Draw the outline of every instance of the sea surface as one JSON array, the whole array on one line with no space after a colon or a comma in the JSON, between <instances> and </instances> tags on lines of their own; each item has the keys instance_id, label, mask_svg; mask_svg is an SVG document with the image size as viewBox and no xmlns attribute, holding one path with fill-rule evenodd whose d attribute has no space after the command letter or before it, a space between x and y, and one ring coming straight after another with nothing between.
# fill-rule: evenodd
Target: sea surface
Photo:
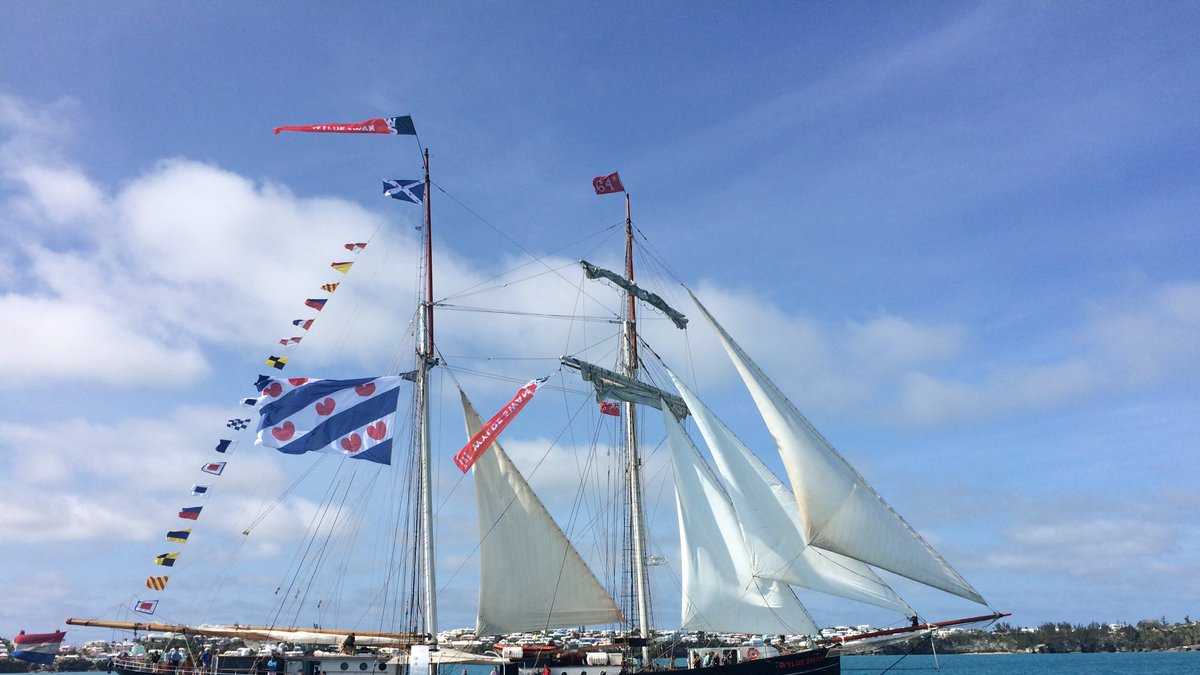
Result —
<instances>
[{"instance_id":1,"label":"sea surface","mask_svg":"<svg viewBox=\"0 0 1200 675\"><path fill-rule=\"evenodd\" d=\"M1008 654L942 655L937 658L943 673L959 673L975 675L1200 675L1200 652L1144 652L1137 653ZM910 655L902 659L898 656L850 656L842 658L842 672L863 675L877 674L892 666L888 673L936 673L933 657L926 655Z\"/></svg>"}]
</instances>

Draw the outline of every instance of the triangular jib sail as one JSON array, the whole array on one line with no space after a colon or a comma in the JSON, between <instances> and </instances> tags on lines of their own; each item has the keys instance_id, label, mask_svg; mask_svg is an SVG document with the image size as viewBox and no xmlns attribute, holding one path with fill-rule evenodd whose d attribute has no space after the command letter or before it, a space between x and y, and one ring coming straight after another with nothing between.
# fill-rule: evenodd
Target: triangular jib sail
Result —
<instances>
[{"instance_id":1,"label":"triangular jib sail","mask_svg":"<svg viewBox=\"0 0 1200 675\"><path fill-rule=\"evenodd\" d=\"M623 616L609 593L604 589L499 444L495 442L475 462L473 468L480 528L480 587L476 629L479 636L558 627L618 623L624 622ZM460 391L468 438L479 431L482 421L465 394Z\"/></svg>"},{"instance_id":2,"label":"triangular jib sail","mask_svg":"<svg viewBox=\"0 0 1200 675\"><path fill-rule=\"evenodd\" d=\"M693 299L703 315L717 331L726 350L743 380L777 445L800 509L809 543L979 603L987 604L981 595L960 575L874 491L735 342L693 294Z\"/></svg>"},{"instance_id":3,"label":"triangular jib sail","mask_svg":"<svg viewBox=\"0 0 1200 675\"><path fill-rule=\"evenodd\" d=\"M681 627L686 630L729 631L775 634L817 634L816 626L790 587L777 581L756 577L753 572L751 558L733 508L704 462L668 407L663 405L663 417L674 466L677 511L680 530L680 553L682 573Z\"/></svg>"},{"instance_id":4,"label":"triangular jib sail","mask_svg":"<svg viewBox=\"0 0 1200 675\"><path fill-rule=\"evenodd\" d=\"M869 566L853 559L809 545L794 495L669 369L668 374L687 405L714 458L717 470L740 523L753 562L754 575L884 607L912 617L915 613Z\"/></svg>"}]
</instances>

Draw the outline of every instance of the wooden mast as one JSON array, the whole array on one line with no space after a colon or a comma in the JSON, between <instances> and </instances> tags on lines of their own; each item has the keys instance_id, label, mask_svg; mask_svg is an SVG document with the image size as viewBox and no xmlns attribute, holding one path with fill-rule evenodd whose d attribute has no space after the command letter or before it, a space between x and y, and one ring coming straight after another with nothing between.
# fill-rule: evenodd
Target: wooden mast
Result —
<instances>
[{"instance_id":1,"label":"wooden mast","mask_svg":"<svg viewBox=\"0 0 1200 675\"><path fill-rule=\"evenodd\" d=\"M429 634L430 643L436 646L438 629L437 617L432 492L432 481L429 391L429 372L435 359L433 311L433 280L431 192L429 149L423 151L425 187L424 193L425 285L422 307L422 326L421 339L417 348L418 367L417 372L419 441L420 445L419 477L421 522L420 527L423 602L425 631Z\"/></svg>"},{"instance_id":2,"label":"wooden mast","mask_svg":"<svg viewBox=\"0 0 1200 675\"><path fill-rule=\"evenodd\" d=\"M650 624L649 591L645 565L645 532L640 468L641 462L638 449L636 407L632 402L624 402L626 442L628 461L631 538L632 542L632 566L639 636L642 640L642 668L649 668L649 650ZM635 294L626 290L626 314L624 325L625 339L623 365L624 375L635 379L638 368ZM630 194L625 192L626 257L625 275L631 285L634 281L633 238Z\"/></svg>"}]
</instances>

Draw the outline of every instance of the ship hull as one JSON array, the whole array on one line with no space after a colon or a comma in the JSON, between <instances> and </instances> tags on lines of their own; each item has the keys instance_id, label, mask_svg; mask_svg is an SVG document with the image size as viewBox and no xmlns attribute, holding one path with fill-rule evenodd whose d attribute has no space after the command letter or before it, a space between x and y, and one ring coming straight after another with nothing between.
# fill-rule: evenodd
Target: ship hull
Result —
<instances>
[{"instance_id":1,"label":"ship hull","mask_svg":"<svg viewBox=\"0 0 1200 675\"><path fill-rule=\"evenodd\" d=\"M728 665L673 670L668 672L674 673L692 675L840 675L840 656L829 653L828 649L820 648L811 650L773 657L750 660Z\"/></svg>"}]
</instances>

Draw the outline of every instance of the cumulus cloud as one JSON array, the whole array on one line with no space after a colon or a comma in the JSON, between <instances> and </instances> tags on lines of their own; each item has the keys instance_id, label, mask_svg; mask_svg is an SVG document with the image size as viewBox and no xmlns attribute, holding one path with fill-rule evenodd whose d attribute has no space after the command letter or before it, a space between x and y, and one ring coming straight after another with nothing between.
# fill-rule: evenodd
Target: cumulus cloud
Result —
<instances>
[{"instance_id":1,"label":"cumulus cloud","mask_svg":"<svg viewBox=\"0 0 1200 675\"><path fill-rule=\"evenodd\" d=\"M1045 409L1073 402L1096 392L1137 388L1169 378L1194 373L1200 363L1200 343L1194 337L1200 333L1200 283L1172 282L1130 293L1128 297L1091 306L1088 319L1068 332L1070 355L1043 364L1006 363L994 364L977 378L938 376L916 369L905 374L900 389L900 406L904 417L917 423L932 424L955 420L988 417L1015 411Z\"/></svg>"},{"instance_id":2,"label":"cumulus cloud","mask_svg":"<svg viewBox=\"0 0 1200 675\"><path fill-rule=\"evenodd\" d=\"M0 496L0 542L58 542L91 540L142 541L161 536L167 518L184 505L192 483L213 481L198 468L212 457L211 449L219 433L213 426L221 418L219 409L182 406L163 418L133 418L105 425L78 418L58 421L50 434L45 426L8 422L0 423L0 475L20 478L20 483L8 479ZM202 525L226 535L240 532L282 492L287 474L275 454L235 450L219 484L221 500L201 503L207 508ZM285 508L279 508L259 539L276 542L292 540L304 532L316 507L311 500L294 497Z\"/></svg>"},{"instance_id":3,"label":"cumulus cloud","mask_svg":"<svg viewBox=\"0 0 1200 675\"><path fill-rule=\"evenodd\" d=\"M1047 522L1027 524L1008 530L1006 550L991 553L985 559L986 564L1000 568L1032 572L1060 572L1067 568L1074 574L1093 576L1119 575L1130 570L1145 570L1155 561L1163 562L1179 550L1180 532L1173 524L1123 516L1100 516L1087 518L1051 520Z\"/></svg>"}]
</instances>

